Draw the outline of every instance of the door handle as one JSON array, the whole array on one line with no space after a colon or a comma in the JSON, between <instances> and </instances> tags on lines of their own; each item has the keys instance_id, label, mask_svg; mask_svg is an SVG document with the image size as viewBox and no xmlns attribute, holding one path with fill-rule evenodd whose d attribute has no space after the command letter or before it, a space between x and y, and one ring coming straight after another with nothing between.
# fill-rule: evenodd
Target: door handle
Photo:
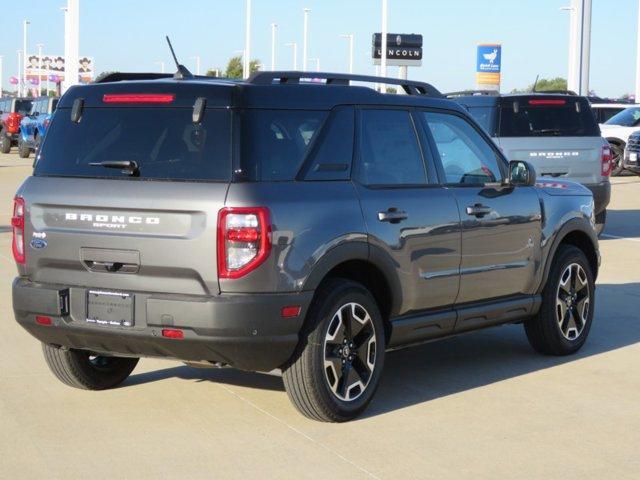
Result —
<instances>
[{"instance_id":1,"label":"door handle","mask_svg":"<svg viewBox=\"0 0 640 480\"><path fill-rule=\"evenodd\" d=\"M478 203L473 205L466 207L466 213L471 216L482 217L492 212L492 208Z\"/></svg>"},{"instance_id":2,"label":"door handle","mask_svg":"<svg viewBox=\"0 0 640 480\"><path fill-rule=\"evenodd\" d=\"M378 218L380 222L398 223L408 218L408 214L406 212L397 210L398 209L391 207L387 211L383 212L378 212Z\"/></svg>"}]
</instances>

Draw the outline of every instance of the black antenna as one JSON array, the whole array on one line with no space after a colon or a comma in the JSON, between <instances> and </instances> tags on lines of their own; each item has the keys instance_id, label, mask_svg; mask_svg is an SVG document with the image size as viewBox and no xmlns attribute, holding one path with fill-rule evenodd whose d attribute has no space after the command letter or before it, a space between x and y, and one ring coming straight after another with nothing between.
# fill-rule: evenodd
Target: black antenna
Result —
<instances>
[{"instance_id":1,"label":"black antenna","mask_svg":"<svg viewBox=\"0 0 640 480\"><path fill-rule=\"evenodd\" d=\"M532 92L535 93L536 93L536 89L539 78L539 73L536 77L536 79L533 85Z\"/></svg>"},{"instance_id":2,"label":"black antenna","mask_svg":"<svg viewBox=\"0 0 640 480\"><path fill-rule=\"evenodd\" d=\"M176 74L175 72L174 77L176 79L193 78L194 76L186 67L179 63L173 48L170 40L168 36L165 37L177 68Z\"/></svg>"}]
</instances>

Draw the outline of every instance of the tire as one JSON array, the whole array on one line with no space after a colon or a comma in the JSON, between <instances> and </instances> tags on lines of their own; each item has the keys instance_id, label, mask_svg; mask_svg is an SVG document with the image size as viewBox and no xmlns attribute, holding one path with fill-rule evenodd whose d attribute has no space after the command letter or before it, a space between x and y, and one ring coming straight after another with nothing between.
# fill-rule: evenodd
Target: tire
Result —
<instances>
[{"instance_id":1,"label":"tire","mask_svg":"<svg viewBox=\"0 0 640 480\"><path fill-rule=\"evenodd\" d=\"M617 143L610 143L611 153L612 168L611 172L611 176L616 177L621 175L625 169L623 168L624 150L624 146Z\"/></svg>"},{"instance_id":2,"label":"tire","mask_svg":"<svg viewBox=\"0 0 640 480\"><path fill-rule=\"evenodd\" d=\"M604 232L607 214L607 213L606 209L596 215L595 220L595 230L598 237Z\"/></svg>"},{"instance_id":3,"label":"tire","mask_svg":"<svg viewBox=\"0 0 640 480\"><path fill-rule=\"evenodd\" d=\"M18 142L18 153L20 158L28 158L30 154L30 149L26 143L21 137Z\"/></svg>"},{"instance_id":4,"label":"tire","mask_svg":"<svg viewBox=\"0 0 640 480\"><path fill-rule=\"evenodd\" d=\"M543 354L560 356L572 354L580 349L587 339L593 319L595 300L595 284L590 265L584 253L578 248L568 245L560 245L554 258L551 270L542 294L542 304L538 314L524 322L525 331L530 344L537 351ZM558 321L560 317L564 318L563 322Z\"/></svg>"},{"instance_id":5,"label":"tire","mask_svg":"<svg viewBox=\"0 0 640 480\"><path fill-rule=\"evenodd\" d=\"M0 132L0 152L6 154L10 153L11 147L11 141L10 137L5 134L4 132Z\"/></svg>"},{"instance_id":6,"label":"tire","mask_svg":"<svg viewBox=\"0 0 640 480\"><path fill-rule=\"evenodd\" d=\"M112 388L123 382L130 374L138 363L139 358L132 358L97 356L92 356L90 352L78 350L65 350L42 344L45 359L51 371L63 383L72 387L88 390L103 390Z\"/></svg>"},{"instance_id":7,"label":"tire","mask_svg":"<svg viewBox=\"0 0 640 480\"><path fill-rule=\"evenodd\" d=\"M307 319L307 327L301 337L301 344L288 365L283 370L283 379L288 396L294 405L302 414L311 419L328 422L344 422L356 417L366 409L377 388L384 362L385 350L385 338L384 325L378 306L369 291L360 284L344 279L330 279L319 288L309 311Z\"/></svg>"}]
</instances>

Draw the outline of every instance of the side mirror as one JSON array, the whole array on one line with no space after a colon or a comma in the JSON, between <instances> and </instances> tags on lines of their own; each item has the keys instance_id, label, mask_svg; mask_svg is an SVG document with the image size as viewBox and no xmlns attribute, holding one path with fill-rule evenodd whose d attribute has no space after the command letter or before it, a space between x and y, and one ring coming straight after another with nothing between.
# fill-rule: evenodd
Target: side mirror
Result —
<instances>
[{"instance_id":1,"label":"side mirror","mask_svg":"<svg viewBox=\"0 0 640 480\"><path fill-rule=\"evenodd\" d=\"M509 184L513 186L534 186L536 182L536 173L534 168L529 162L516 160L509 162Z\"/></svg>"}]
</instances>

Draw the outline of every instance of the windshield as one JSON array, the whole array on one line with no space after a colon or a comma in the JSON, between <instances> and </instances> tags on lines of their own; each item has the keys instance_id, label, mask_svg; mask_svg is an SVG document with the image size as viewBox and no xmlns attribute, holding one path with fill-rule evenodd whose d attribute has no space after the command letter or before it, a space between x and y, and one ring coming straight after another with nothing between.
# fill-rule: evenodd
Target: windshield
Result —
<instances>
[{"instance_id":1,"label":"windshield","mask_svg":"<svg viewBox=\"0 0 640 480\"><path fill-rule=\"evenodd\" d=\"M108 168L104 165L110 162L135 162L141 179L229 181L231 173L231 114L226 110L207 109L200 124L193 124L191 108L165 108L131 107L126 108L84 108L80 122L76 123L71 120L70 109L58 109L48 130L34 173L40 175L110 178L138 178L119 168Z\"/></svg>"},{"instance_id":2,"label":"windshield","mask_svg":"<svg viewBox=\"0 0 640 480\"><path fill-rule=\"evenodd\" d=\"M32 101L30 100L16 100L15 107L15 112L16 112L22 115L27 115L30 113L32 105Z\"/></svg>"},{"instance_id":3,"label":"windshield","mask_svg":"<svg viewBox=\"0 0 640 480\"><path fill-rule=\"evenodd\" d=\"M610 125L614 125L632 127L638 125L640 122L640 108L635 108L631 107L633 108L628 108L620 112L609 119L605 124Z\"/></svg>"},{"instance_id":4,"label":"windshield","mask_svg":"<svg viewBox=\"0 0 640 480\"><path fill-rule=\"evenodd\" d=\"M586 99L576 98L544 98L532 97L512 99L504 98L501 109L500 130L499 136L504 137L575 136L600 136L599 129L590 106Z\"/></svg>"}]
</instances>

